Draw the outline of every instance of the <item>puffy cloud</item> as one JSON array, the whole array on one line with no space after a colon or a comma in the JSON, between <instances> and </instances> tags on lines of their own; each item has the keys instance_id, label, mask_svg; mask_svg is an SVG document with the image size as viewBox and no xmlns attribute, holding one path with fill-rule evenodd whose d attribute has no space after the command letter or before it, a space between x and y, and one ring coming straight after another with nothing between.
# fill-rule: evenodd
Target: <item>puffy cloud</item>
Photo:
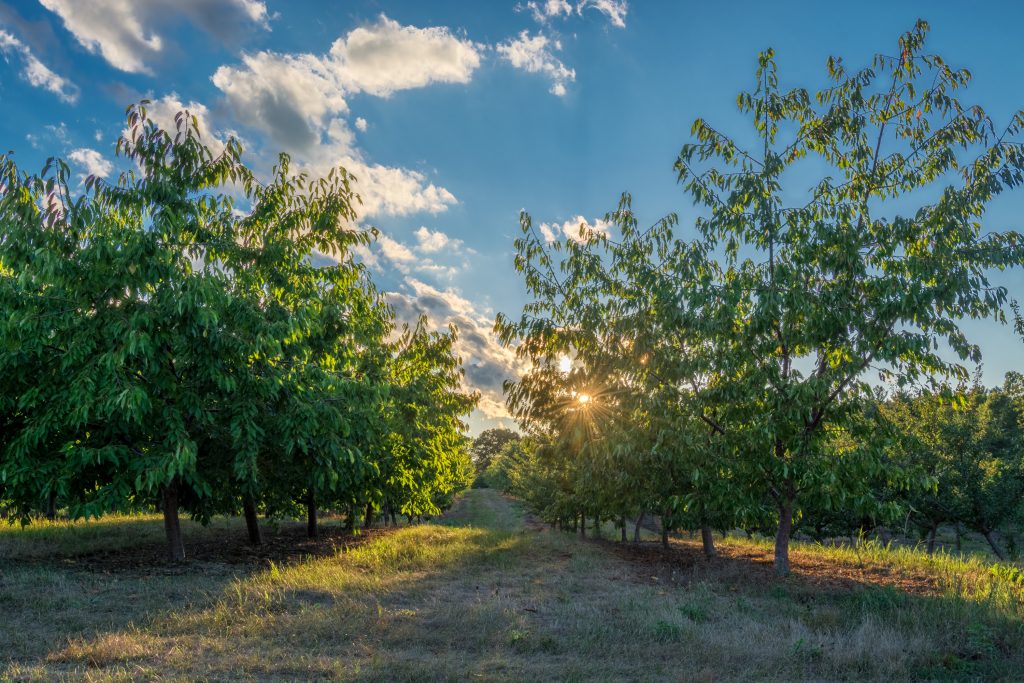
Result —
<instances>
[{"instance_id":1,"label":"puffy cloud","mask_svg":"<svg viewBox=\"0 0 1024 683\"><path fill-rule=\"evenodd\" d=\"M265 3L261 0L87 0L39 0L44 7L60 16L65 27L81 45L91 52L100 54L110 65L120 70L133 73L152 73L147 62L164 52L167 46L165 39L157 30L177 21L184 20L199 26L209 34L228 39L243 29L255 25L268 28L268 15Z\"/></svg>"},{"instance_id":2,"label":"puffy cloud","mask_svg":"<svg viewBox=\"0 0 1024 683\"><path fill-rule=\"evenodd\" d=\"M79 175L83 179L91 175L100 178L107 178L113 170L113 164L102 156L98 151L88 148L79 148L70 152L68 156L69 160L82 168L83 172Z\"/></svg>"},{"instance_id":3,"label":"puffy cloud","mask_svg":"<svg viewBox=\"0 0 1024 683\"><path fill-rule=\"evenodd\" d=\"M13 56L22 62L21 77L34 87L42 88L54 94L60 99L69 103L75 103L79 96L79 90L77 86L65 78L55 73L40 61L26 44L7 31L0 29L0 52L8 62Z\"/></svg>"},{"instance_id":4,"label":"puffy cloud","mask_svg":"<svg viewBox=\"0 0 1024 683\"><path fill-rule=\"evenodd\" d=\"M212 78L214 85L224 93L230 109L242 124L266 133L276 145L295 155L298 162L317 175L341 164L357 177L356 189L363 201L361 213L368 216L442 212L457 201L448 189L437 186L418 171L371 163L355 148L353 134L342 116L348 112L346 95L363 92L382 97L402 89L421 87L438 82L468 82L480 62L479 47L441 27L420 28L402 25L382 15L376 23L355 29L336 41L327 55L260 53L244 56L240 65L219 67ZM359 118L354 125L361 131L366 129L366 120Z\"/></svg>"},{"instance_id":5,"label":"puffy cloud","mask_svg":"<svg viewBox=\"0 0 1024 683\"><path fill-rule=\"evenodd\" d=\"M541 73L552 81L550 92L558 96L564 96L566 92L565 84L575 80L575 71L566 67L562 62L553 55L552 50L561 50L560 41L553 41L541 33L531 37L525 29L518 36L496 46L497 53L514 67L532 73Z\"/></svg>"},{"instance_id":6,"label":"puffy cloud","mask_svg":"<svg viewBox=\"0 0 1024 683\"><path fill-rule=\"evenodd\" d=\"M348 111L344 94L332 69L319 58L310 54L285 55L269 52L260 52L253 55L244 55L241 66L220 66L212 77L213 84L225 94L229 106L240 122L269 134L274 142L292 151L307 151L320 143L326 119Z\"/></svg>"},{"instance_id":7,"label":"puffy cloud","mask_svg":"<svg viewBox=\"0 0 1024 683\"><path fill-rule=\"evenodd\" d=\"M355 127L361 132L365 132L368 128L368 124L365 118L357 117L354 123Z\"/></svg>"},{"instance_id":8,"label":"puffy cloud","mask_svg":"<svg viewBox=\"0 0 1024 683\"><path fill-rule=\"evenodd\" d=\"M455 37L447 27L420 28L411 26L403 26L381 14L376 24L356 28L332 45L328 61L336 71L341 84L351 92L362 92L385 97L399 90L423 87L435 82L450 83L468 83L480 63L480 49L470 41Z\"/></svg>"},{"instance_id":9,"label":"puffy cloud","mask_svg":"<svg viewBox=\"0 0 1024 683\"><path fill-rule=\"evenodd\" d=\"M628 2L625 0L581 0L577 5L577 14L582 15L584 9L592 8L606 15L612 25L621 28L626 28L625 19L628 12Z\"/></svg>"},{"instance_id":10,"label":"puffy cloud","mask_svg":"<svg viewBox=\"0 0 1024 683\"><path fill-rule=\"evenodd\" d=\"M419 250L425 253L434 253L439 251L447 246L454 251L458 252L461 248L463 244L462 240L453 239L441 231L433 231L425 226L421 226L414 233L417 239Z\"/></svg>"},{"instance_id":11,"label":"puffy cloud","mask_svg":"<svg viewBox=\"0 0 1024 683\"><path fill-rule=\"evenodd\" d=\"M478 408L485 417L493 419L509 418L505 404L502 385L504 380L517 378L523 372L523 366L513 351L502 346L492 332L493 322L491 316L478 310L476 306L454 289L440 290L414 278L407 278L402 292L390 292L385 295L395 309L398 320L413 323L421 314L426 315L430 326L440 329L453 322L459 330L459 338L455 350L463 360L465 371L465 385L480 392L481 398Z\"/></svg>"},{"instance_id":12,"label":"puffy cloud","mask_svg":"<svg viewBox=\"0 0 1024 683\"><path fill-rule=\"evenodd\" d=\"M455 196L447 189L429 182L423 174L414 170L367 163L360 158L340 156L333 163L340 163L358 179L355 188L362 198L362 214L366 216L391 215L405 215L418 212L439 213L447 210L448 206L457 203Z\"/></svg>"},{"instance_id":13,"label":"puffy cloud","mask_svg":"<svg viewBox=\"0 0 1024 683\"><path fill-rule=\"evenodd\" d=\"M450 238L442 232L421 227L414 234L417 239L417 245L410 246L382 233L371 248L356 252L360 259L370 267L379 268L382 264L381 258L394 269L405 275L415 272L433 276L440 279L450 280L469 264L465 261L455 264L438 263L426 254L437 253L443 246L448 245L447 255L463 256L462 241Z\"/></svg>"},{"instance_id":14,"label":"puffy cloud","mask_svg":"<svg viewBox=\"0 0 1024 683\"><path fill-rule=\"evenodd\" d=\"M596 219L592 222L588 221L581 214L560 224L556 222L539 224L538 228L546 242L553 242L560 238L560 234L573 240L579 242L585 241L588 233L599 233L606 236L610 234L611 223L603 219ZM584 229L581 236L581 225Z\"/></svg>"}]
</instances>

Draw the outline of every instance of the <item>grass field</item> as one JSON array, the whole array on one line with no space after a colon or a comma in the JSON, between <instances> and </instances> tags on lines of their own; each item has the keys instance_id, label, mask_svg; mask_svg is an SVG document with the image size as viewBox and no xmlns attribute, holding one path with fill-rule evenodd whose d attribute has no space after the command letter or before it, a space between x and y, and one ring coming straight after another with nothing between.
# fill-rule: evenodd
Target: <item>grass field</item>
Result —
<instances>
[{"instance_id":1,"label":"grass field","mask_svg":"<svg viewBox=\"0 0 1024 683\"><path fill-rule=\"evenodd\" d=\"M449 515L435 523L344 538L339 528L318 544L301 543L288 525L275 530L263 552L231 550L244 536L235 520L185 529L196 558L185 568L159 563L160 522L154 518L114 518L89 525L51 525L29 530L0 529L0 669L5 680L305 680L413 681L810 680L1022 680L1024 676L1024 580L1013 568L868 544L853 548L794 547L794 576L774 578L767 545L733 539L720 544L721 557L706 561L699 553L699 541L677 540L666 554L653 541L635 545L589 540L547 530L525 518L516 504L487 489L466 492Z\"/></svg>"}]
</instances>

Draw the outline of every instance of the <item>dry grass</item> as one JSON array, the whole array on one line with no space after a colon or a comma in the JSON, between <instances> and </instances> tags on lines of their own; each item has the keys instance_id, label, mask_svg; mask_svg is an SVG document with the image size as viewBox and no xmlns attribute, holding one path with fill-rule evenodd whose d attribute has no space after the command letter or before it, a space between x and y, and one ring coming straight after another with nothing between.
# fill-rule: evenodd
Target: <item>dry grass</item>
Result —
<instances>
[{"instance_id":1,"label":"dry grass","mask_svg":"<svg viewBox=\"0 0 1024 683\"><path fill-rule=\"evenodd\" d=\"M516 507L490 490L471 490L452 514L440 524L403 528L333 556L268 567L255 573L95 576L77 569L15 564L0 577L0 607L8 625L38 621L13 648L11 635L0 635L0 652L10 653L5 677L20 680L358 680L362 681L639 680L890 680L1019 680L1024 669L1024 625L1015 578L974 561L922 557L875 547L845 550L802 547L793 553L797 576L782 580L772 577L761 545L729 539L717 560L704 561L689 542L679 541L667 556L649 542L637 549L524 526ZM96 611L117 611L116 618L95 619Z\"/></svg>"}]
</instances>

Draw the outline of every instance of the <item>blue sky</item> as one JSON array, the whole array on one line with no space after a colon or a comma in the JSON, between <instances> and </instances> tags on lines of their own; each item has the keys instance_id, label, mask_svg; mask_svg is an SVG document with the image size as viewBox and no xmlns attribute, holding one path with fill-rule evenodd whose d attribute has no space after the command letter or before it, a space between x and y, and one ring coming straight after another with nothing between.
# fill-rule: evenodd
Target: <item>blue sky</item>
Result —
<instances>
[{"instance_id":1,"label":"blue sky","mask_svg":"<svg viewBox=\"0 0 1024 683\"><path fill-rule=\"evenodd\" d=\"M512 353L496 344L489 330L497 311L518 315L526 294L511 265L520 208L554 233L583 219L594 225L627 189L641 218L651 222L668 211L694 215L674 179L672 164L697 115L742 138L751 130L734 108L736 93L751 86L758 50L775 47L783 86L822 87L828 55L842 56L850 66L866 64L874 52L893 52L896 39L922 12L933 28L928 47L976 76L967 98L982 104L999 124L1024 104L1024 63L1019 54L1024 2L994 2L965 11L963 3L860 2L848 3L565 0L458 2L332 2L253 0L0 0L0 140L25 169L37 169L50 154L68 158L76 172L116 175L120 163L112 153L127 103L151 98L153 115L167 121L184 105L199 116L212 144L232 134L242 137L253 166L266 169L281 149L314 173L343 163L361 179L364 222L381 228L384 238L364 257L402 316L425 311L436 325L454 321L462 330L468 383L484 395L473 429L509 422L502 407L501 381L518 370ZM983 346L985 381L997 384L1008 369L1021 369L1024 347L1008 328L984 321L966 325L970 336ZM986 217L986 229L1024 228L1024 195L999 197ZM995 280L1024 299L1024 274L996 275Z\"/></svg>"}]
</instances>

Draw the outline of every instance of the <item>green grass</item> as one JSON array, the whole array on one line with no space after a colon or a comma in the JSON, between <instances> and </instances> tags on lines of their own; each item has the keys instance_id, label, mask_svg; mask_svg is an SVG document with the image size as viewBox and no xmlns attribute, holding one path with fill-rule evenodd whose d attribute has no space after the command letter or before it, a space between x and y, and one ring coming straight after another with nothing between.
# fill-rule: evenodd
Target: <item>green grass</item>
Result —
<instances>
[{"instance_id":1,"label":"green grass","mask_svg":"<svg viewBox=\"0 0 1024 683\"><path fill-rule=\"evenodd\" d=\"M765 561L767 546L734 538L720 544L722 557L711 562L700 559L696 542L677 540L669 563L651 542L637 550L608 541L586 541L525 522L518 505L485 488L466 492L452 513L435 524L399 528L334 556L255 568L196 563L180 574L159 566L147 571L103 571L46 560L37 537L13 530L0 530L0 547L24 558L0 563L0 672L14 680L296 680L422 681L805 680L1020 680L1024 665L1024 613L1021 584L1010 569L939 554L932 558L903 549L798 546L794 551L795 577L775 579ZM156 520L110 520L111 531L126 523L158 525ZM61 536L55 545L64 553L78 544ZM125 532L121 542L132 544L133 532Z\"/></svg>"}]
</instances>

